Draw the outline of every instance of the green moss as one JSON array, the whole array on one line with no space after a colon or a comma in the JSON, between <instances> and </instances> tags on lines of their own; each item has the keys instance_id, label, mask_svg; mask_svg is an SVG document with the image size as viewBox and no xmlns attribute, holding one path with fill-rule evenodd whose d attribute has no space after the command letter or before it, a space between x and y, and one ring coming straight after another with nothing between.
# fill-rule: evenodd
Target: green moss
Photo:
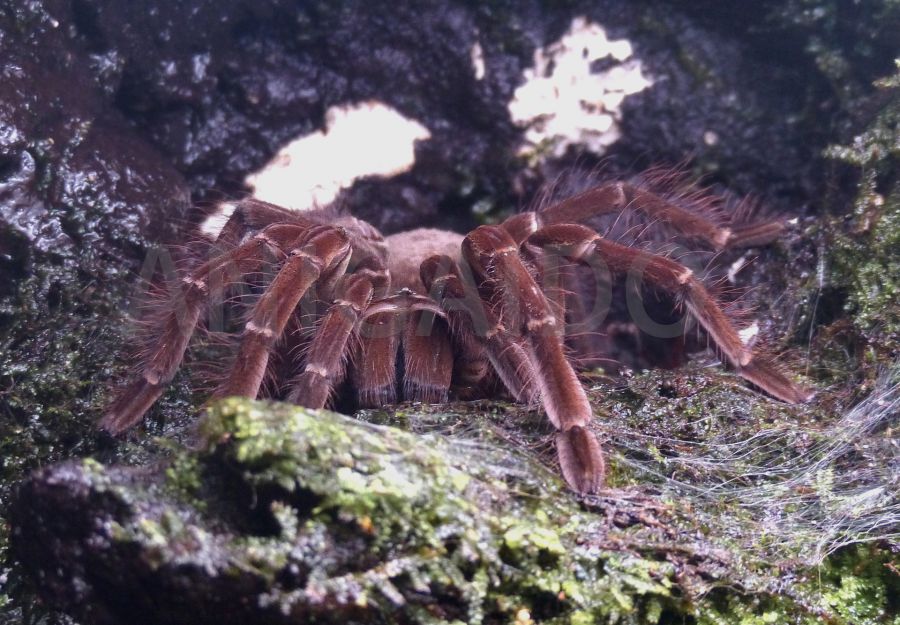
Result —
<instances>
[{"instance_id":1,"label":"green moss","mask_svg":"<svg viewBox=\"0 0 900 625\"><path fill-rule=\"evenodd\" d=\"M171 463L166 470L166 485L174 497L192 504L202 510L205 504L202 498L203 478L203 468L197 457L181 453L176 453Z\"/></svg>"},{"instance_id":2,"label":"green moss","mask_svg":"<svg viewBox=\"0 0 900 625\"><path fill-rule=\"evenodd\" d=\"M900 615L897 610L896 598L900 596L900 573L896 570L900 560L897 556L868 545L857 545L838 554L822 567L819 580L824 590L821 599L823 609L837 614L845 621L859 624L878 623L900 623Z\"/></svg>"},{"instance_id":3,"label":"green moss","mask_svg":"<svg viewBox=\"0 0 900 625\"><path fill-rule=\"evenodd\" d=\"M407 433L393 428L365 424L332 413L228 398L212 407L202 428L207 445L200 454L182 451L167 471L167 493L173 484L186 485L192 496L207 500L199 509L138 514L117 525L115 540L140 547L142 559L161 571L172 558L184 559L186 545L227 545L227 559L214 565L226 570L252 573L265 581L265 603L288 612L307 610L311 595L349 609L387 617L399 610L414 623L536 620L540 622L617 623L660 622L675 614L694 617L700 622L770 623L801 620L810 623L826 612L837 624L887 609L885 571L872 566L863 574L853 571L862 559L828 560L821 570L793 568L793 594L780 594L782 568L771 569L756 557L767 553L750 517L724 503L706 510L664 498L654 501L622 491L608 503L573 500L557 477L513 452L472 438L477 428L461 439ZM732 407L730 415L694 431L682 430L696 441L714 440L729 428L728 419L744 419L743 426L753 432L764 417L742 389L702 380L697 372L688 374L690 394L675 400L661 431L682 419L691 420L714 403ZM626 431L631 420L666 415L646 389L658 389L665 377L651 373L634 379L629 400L608 411ZM197 526L196 512L222 508L221 497L234 502L236 479L253 493L252 518L231 518L231 529L222 534L222 518ZM443 411L439 421L452 430L466 416ZM411 426L430 417L405 408L401 419ZM425 593L437 607L422 611L412 599ZM110 483L93 464L88 469L100 485ZM129 496L135 502L151 500L158 494ZM285 582L302 570L304 583ZM633 520L617 528L617 513ZM744 593L728 590L738 578ZM239 527L269 527L248 534ZM700 484L704 475L690 476ZM748 465L762 460L749 456Z\"/></svg>"},{"instance_id":4,"label":"green moss","mask_svg":"<svg viewBox=\"0 0 900 625\"><path fill-rule=\"evenodd\" d=\"M832 221L830 249L832 281L847 292L846 308L854 325L867 337L889 342L884 351L895 352L900 348L900 181L895 174L900 155L900 71L894 76L878 83L888 96L886 103L869 127L847 146L834 146L827 151L828 156L858 167L861 173L859 188L852 215Z\"/></svg>"},{"instance_id":5,"label":"green moss","mask_svg":"<svg viewBox=\"0 0 900 625\"><path fill-rule=\"evenodd\" d=\"M867 335L891 337L894 342L900 337L900 189L894 187L885 198L876 194L868 180L861 197L866 203L858 206L850 234L837 235L832 253L834 263L833 268L838 281L848 289L847 311L852 314L853 322Z\"/></svg>"},{"instance_id":6,"label":"green moss","mask_svg":"<svg viewBox=\"0 0 900 625\"><path fill-rule=\"evenodd\" d=\"M332 414L282 406L228 400L212 409L204 430L210 443L209 453L224 454L242 467L243 477L259 491L274 486L288 493L312 492L318 502L299 526L302 534L334 534L333 519L339 519L345 532L366 537L378 568L339 576L314 573L327 593L354 587L350 602L383 604L383 609L419 587L464 597L466 621L473 623L492 610L508 611L511 619L520 609L539 610L544 602L560 613L576 609L636 614L635 595L669 592L637 563L616 560L602 577L595 556L588 559L575 542L582 513L564 496L561 484L543 472L524 473L513 482L505 473L494 474L483 461L491 459L508 470L524 462L519 458L499 458L495 449L480 449L480 463L467 462L462 450L432 437L421 438L393 429L363 425ZM300 600L297 591L273 591L279 602ZM298 537L280 521L283 536ZM286 565L279 559L274 567Z\"/></svg>"},{"instance_id":7,"label":"green moss","mask_svg":"<svg viewBox=\"0 0 900 625\"><path fill-rule=\"evenodd\" d=\"M767 530L771 513L748 510L740 496L699 494L727 481L759 485L760 478L742 475L758 465L796 462L806 454L819 463L809 410L784 407L746 389L727 374L688 368L678 373L652 372L633 377L627 390L596 383L591 397L615 440L606 442L620 487L583 500L568 493L556 474L513 449L533 447L546 435L523 408L499 405L472 420L464 406L401 407L397 421L432 433L418 434L282 404L228 399L212 405L203 424L201 449L172 449L173 460L157 474L108 467L89 459L53 478L55 492L69 479L89 506L86 514L111 514L106 522L86 524L104 533L60 554L105 548L102 584L124 584L115 571L136 571L162 589L180 569L205 572L191 583L213 600L256 588L243 604L322 622L346 622L349 614L388 622L653 623L689 619L702 623L814 623L823 617L836 624L900 618L891 597L899 590L888 551L875 546L845 548L816 566L801 564L814 543L801 527L785 543L785 535ZM833 499L841 479L834 468L810 475L811 493L801 504L811 509L819 499ZM738 462L724 452L745 438L759 442L737 449ZM794 502L798 492L774 490L772 496ZM71 566L55 556L54 571ZM391 410L371 415L390 422ZM655 453L641 452L653 440Z\"/></svg>"},{"instance_id":8,"label":"green moss","mask_svg":"<svg viewBox=\"0 0 900 625\"><path fill-rule=\"evenodd\" d=\"M796 603L790 599L774 596L749 598L738 595L714 595L697 613L697 624L746 625L761 625L793 622L814 625L823 621L859 625L900 624L900 616L894 598L900 590L900 576L889 572L897 563L897 558L868 545L859 545L840 552L829 559L795 586L794 593L797 600L807 604L809 613L797 615L795 611Z\"/></svg>"},{"instance_id":9,"label":"green moss","mask_svg":"<svg viewBox=\"0 0 900 625\"><path fill-rule=\"evenodd\" d=\"M513 620L527 613L548 622L571 617L577 622L640 622L643 614L677 609L675 567L671 563L599 547L606 525L585 513L556 477L511 452L472 442L443 440L360 423L332 413L231 399L212 406L203 429L208 444L200 455L183 450L166 471L166 487L132 485L94 461L83 462L79 469L95 490L113 494L130 509L109 525L113 551L118 544L160 575L174 562L205 562L207 568L257 575L266 585L264 604L288 611L308 609L312 594L330 604L387 616L406 605L405 618L421 623ZM258 501L254 512L236 525L273 528L262 533L222 532L222 520L198 523L197 510L180 504L161 507L154 502L172 492L172 485L187 484L195 497L234 499L234 471ZM199 465L206 476L218 473L229 492L195 485ZM422 611L413 600L424 593L433 596L434 608ZM305 571L305 586L285 582L291 569ZM225 556L221 561L207 559L213 544ZM221 508L222 502L209 500L207 506Z\"/></svg>"}]
</instances>

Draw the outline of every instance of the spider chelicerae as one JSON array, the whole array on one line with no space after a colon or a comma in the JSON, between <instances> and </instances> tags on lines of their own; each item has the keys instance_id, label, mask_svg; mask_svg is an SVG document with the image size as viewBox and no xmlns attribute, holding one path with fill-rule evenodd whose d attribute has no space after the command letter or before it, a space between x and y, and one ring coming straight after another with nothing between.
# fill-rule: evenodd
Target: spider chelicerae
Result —
<instances>
[{"instance_id":1,"label":"spider chelicerae","mask_svg":"<svg viewBox=\"0 0 900 625\"><path fill-rule=\"evenodd\" d=\"M382 406L400 401L445 402L451 394L475 399L504 390L519 402L542 407L556 431L555 442L563 476L574 490L588 494L602 487L606 467L600 445L590 427L592 409L575 367L598 356L564 332L566 325L587 315L585 300L610 290L611 276L637 278L687 312L733 371L782 402L802 402L809 396L747 342L717 300L691 269L669 257L607 239L586 224L598 217L632 211L714 251L767 244L783 233L783 223L775 219L729 223L694 194L659 192L638 183L611 182L593 188L543 208L514 215L499 225L483 225L464 235L437 229L415 229L384 237L371 224L333 210L296 212L250 198L239 202L210 249L208 259L182 274L156 319L135 380L123 388L100 423L105 430L118 434L140 421L176 373L191 338L212 303L225 301L229 285L253 283L252 296L240 298L246 309L236 355L213 396L273 397L317 409L338 398L349 397L357 407Z\"/></svg>"}]
</instances>

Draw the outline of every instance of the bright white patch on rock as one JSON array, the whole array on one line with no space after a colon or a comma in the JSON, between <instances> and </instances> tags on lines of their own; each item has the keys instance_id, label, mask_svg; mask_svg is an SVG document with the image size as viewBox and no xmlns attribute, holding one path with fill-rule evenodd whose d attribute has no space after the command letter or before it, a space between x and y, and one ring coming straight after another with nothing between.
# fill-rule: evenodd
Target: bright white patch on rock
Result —
<instances>
[{"instance_id":1,"label":"bright white patch on rock","mask_svg":"<svg viewBox=\"0 0 900 625\"><path fill-rule=\"evenodd\" d=\"M330 108L326 114L326 130L303 136L285 145L265 167L247 177L246 182L253 190L254 197L275 204L299 210L303 210L326 205L333 201L341 190L349 186L358 178L365 176L392 176L408 171L415 162L414 141L431 138L428 130L417 121L408 119L395 110L377 101L369 101L356 105Z\"/></svg>"},{"instance_id":2,"label":"bright white patch on rock","mask_svg":"<svg viewBox=\"0 0 900 625\"><path fill-rule=\"evenodd\" d=\"M485 66L483 50L479 42L476 40L470 51L470 56L475 76L477 80L482 80L486 73L486 66Z\"/></svg>"},{"instance_id":3,"label":"bright white patch on rock","mask_svg":"<svg viewBox=\"0 0 900 625\"><path fill-rule=\"evenodd\" d=\"M227 221L235 210L235 205L228 202L223 202L216 207L216 211L206 217L200 227L201 234L213 239L217 238L219 234L224 227Z\"/></svg>"},{"instance_id":4,"label":"bright white patch on rock","mask_svg":"<svg viewBox=\"0 0 900 625\"><path fill-rule=\"evenodd\" d=\"M608 40L604 28L580 16L573 20L569 30L560 40L534 53L534 67L524 71L525 83L517 89L508 107L513 121L527 129L522 153L548 152L560 157L570 145L579 145L596 154L601 154L620 137L621 106L626 96L642 91L654 83L643 73L640 61L632 58L632 46L627 40ZM602 72L591 73L591 63L609 58L612 66Z\"/></svg>"},{"instance_id":5,"label":"bright white patch on rock","mask_svg":"<svg viewBox=\"0 0 900 625\"><path fill-rule=\"evenodd\" d=\"M730 283L735 283L737 275L746 265L748 261L747 253L745 254L732 263L727 272L727 278Z\"/></svg>"},{"instance_id":6,"label":"bright white patch on rock","mask_svg":"<svg viewBox=\"0 0 900 625\"><path fill-rule=\"evenodd\" d=\"M755 320L750 326L738 331L739 336L742 342L746 347L750 347L754 344L759 333L759 325Z\"/></svg>"}]
</instances>

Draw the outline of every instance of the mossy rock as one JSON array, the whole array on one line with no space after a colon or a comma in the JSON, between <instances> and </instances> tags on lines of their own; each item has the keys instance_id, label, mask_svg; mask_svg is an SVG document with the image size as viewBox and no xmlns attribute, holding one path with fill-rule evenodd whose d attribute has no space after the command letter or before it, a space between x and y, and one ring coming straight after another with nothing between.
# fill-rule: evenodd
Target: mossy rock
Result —
<instances>
[{"instance_id":1,"label":"mossy rock","mask_svg":"<svg viewBox=\"0 0 900 625\"><path fill-rule=\"evenodd\" d=\"M19 490L12 512L15 551L33 579L42 579L42 596L86 623L176 623L357 623L633 623L693 620L700 622L814 622L825 613L837 623L877 622L876 615L889 615L889 578L873 563L885 557L866 550L847 552L818 572L798 566L788 572L796 584L777 592L786 571L757 560L728 539L703 534L703 515L674 500L667 488L620 489L581 499L571 494L553 472L510 449L497 446L472 427L464 437L415 433L294 406L228 399L211 407L202 424L202 442L196 450L177 449L171 462L154 470L102 466L94 460L72 461L40 471ZM441 420L456 428L467 415L449 412ZM428 414L404 418L435 422Z\"/></svg>"}]
</instances>

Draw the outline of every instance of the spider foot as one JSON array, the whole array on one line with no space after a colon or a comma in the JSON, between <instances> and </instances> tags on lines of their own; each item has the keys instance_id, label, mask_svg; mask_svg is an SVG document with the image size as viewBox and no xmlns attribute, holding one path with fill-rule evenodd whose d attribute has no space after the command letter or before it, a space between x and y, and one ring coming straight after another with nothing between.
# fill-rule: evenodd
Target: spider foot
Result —
<instances>
[{"instance_id":1,"label":"spider foot","mask_svg":"<svg viewBox=\"0 0 900 625\"><path fill-rule=\"evenodd\" d=\"M581 426L574 426L567 430L559 432L556 436L557 451L563 475L570 487L580 493L595 493L603 487L605 479L605 463L599 442L591 431Z\"/></svg>"}]
</instances>

